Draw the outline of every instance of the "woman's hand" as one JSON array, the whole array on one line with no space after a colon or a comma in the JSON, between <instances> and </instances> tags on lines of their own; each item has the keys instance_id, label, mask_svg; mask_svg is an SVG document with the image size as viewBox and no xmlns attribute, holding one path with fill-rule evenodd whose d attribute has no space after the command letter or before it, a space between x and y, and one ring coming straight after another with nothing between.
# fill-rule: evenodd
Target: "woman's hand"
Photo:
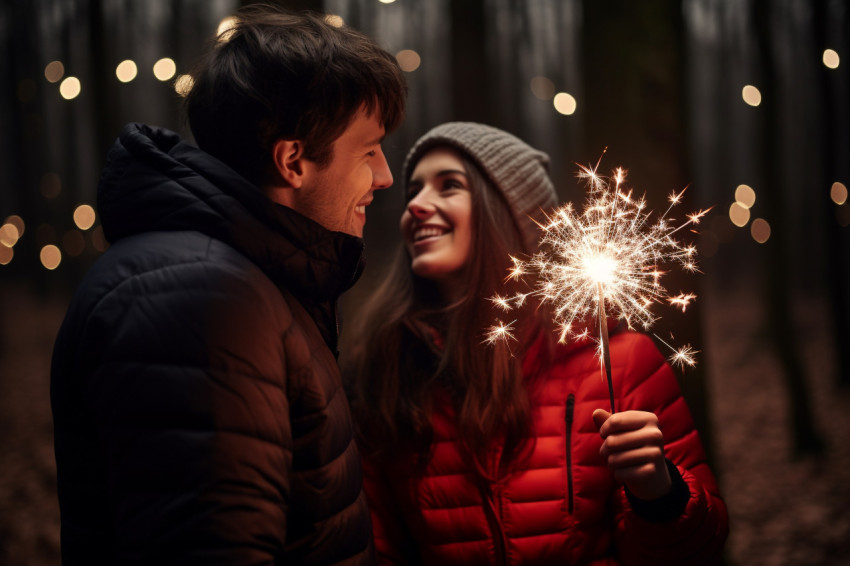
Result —
<instances>
[{"instance_id":1,"label":"woman's hand","mask_svg":"<svg viewBox=\"0 0 850 566\"><path fill-rule=\"evenodd\" d=\"M633 495L640 499L650 501L662 497L671 491L672 481L665 461L663 436L658 424L657 416L650 412L631 410L612 414L602 409L596 409L591 416L604 441L599 452L606 460L616 479L624 483Z\"/></svg>"}]
</instances>

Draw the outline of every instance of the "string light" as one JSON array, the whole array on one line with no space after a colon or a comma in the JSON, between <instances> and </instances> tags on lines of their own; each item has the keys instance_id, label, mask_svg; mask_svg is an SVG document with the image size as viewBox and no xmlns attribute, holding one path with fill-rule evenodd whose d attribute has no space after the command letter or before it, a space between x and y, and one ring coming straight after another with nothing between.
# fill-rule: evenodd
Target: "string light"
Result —
<instances>
[{"instance_id":1,"label":"string light","mask_svg":"<svg viewBox=\"0 0 850 566\"><path fill-rule=\"evenodd\" d=\"M762 96L758 88L754 86L750 85L745 85L742 90L742 97L745 103L751 106L756 107L760 105L762 100Z\"/></svg>"},{"instance_id":2,"label":"string light","mask_svg":"<svg viewBox=\"0 0 850 566\"><path fill-rule=\"evenodd\" d=\"M79 79L73 76L69 76L60 82L60 95L67 100L71 100L77 97L81 92L81 84Z\"/></svg>"},{"instance_id":3,"label":"string light","mask_svg":"<svg viewBox=\"0 0 850 566\"><path fill-rule=\"evenodd\" d=\"M577 106L576 99L568 93L564 92L558 92L553 99L554 108L561 114L566 115L571 115L575 113Z\"/></svg>"}]
</instances>

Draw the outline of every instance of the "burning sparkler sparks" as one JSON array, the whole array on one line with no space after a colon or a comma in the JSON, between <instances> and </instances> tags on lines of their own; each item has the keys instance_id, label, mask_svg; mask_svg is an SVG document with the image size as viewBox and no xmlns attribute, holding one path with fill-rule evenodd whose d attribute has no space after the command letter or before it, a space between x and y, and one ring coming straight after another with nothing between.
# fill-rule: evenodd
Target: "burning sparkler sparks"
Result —
<instances>
[{"instance_id":1,"label":"burning sparkler sparks","mask_svg":"<svg viewBox=\"0 0 850 566\"><path fill-rule=\"evenodd\" d=\"M513 266L507 278L522 281L525 276L533 275L537 286L530 292L508 297L492 297L493 302L505 311L520 307L529 296L536 296L542 303L551 303L562 343L569 337L589 335L588 321L597 318L599 328L599 353L608 375L612 409L614 404L610 375L607 316L623 319L631 329L638 325L647 331L657 318L650 310L651 304L667 302L683 311L697 297L690 292L671 297L659 281L664 273L659 266L678 263L685 271L697 271L695 246L681 244L675 237L685 227L698 224L708 209L687 215L687 220L678 225L668 215L673 207L681 202L685 190L671 193L669 209L653 224L644 198L633 198L632 191L624 188L626 171L618 167L610 178L597 175L597 167L581 167L578 175L589 186L586 207L580 215L568 204L554 210L543 225L539 251L527 260L512 258ZM689 345L674 351L669 361L682 366L694 364L694 351ZM487 330L486 341L491 343L511 337L502 323Z\"/></svg>"}]
</instances>

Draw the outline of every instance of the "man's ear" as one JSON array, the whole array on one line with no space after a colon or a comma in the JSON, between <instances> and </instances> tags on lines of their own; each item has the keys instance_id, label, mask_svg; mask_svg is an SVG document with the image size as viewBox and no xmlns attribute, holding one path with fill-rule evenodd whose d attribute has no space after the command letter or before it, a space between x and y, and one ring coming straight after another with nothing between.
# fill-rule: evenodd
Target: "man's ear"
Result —
<instances>
[{"instance_id":1,"label":"man's ear","mask_svg":"<svg viewBox=\"0 0 850 566\"><path fill-rule=\"evenodd\" d=\"M272 151L272 156L275 168L280 177L289 187L297 189L302 186L305 170L305 166L303 154L303 142L296 140L288 140L280 139L274 145Z\"/></svg>"}]
</instances>

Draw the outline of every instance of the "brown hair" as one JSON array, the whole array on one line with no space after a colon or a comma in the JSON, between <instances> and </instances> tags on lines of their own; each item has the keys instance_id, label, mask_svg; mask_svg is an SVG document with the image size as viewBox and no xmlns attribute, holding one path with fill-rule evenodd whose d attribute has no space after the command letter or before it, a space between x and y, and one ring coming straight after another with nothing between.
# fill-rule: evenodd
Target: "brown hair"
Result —
<instances>
[{"instance_id":1,"label":"brown hair","mask_svg":"<svg viewBox=\"0 0 850 566\"><path fill-rule=\"evenodd\" d=\"M510 210L501 195L465 155L463 159L472 195L473 244L463 280L468 282L460 298L449 305L442 304L434 282L414 275L410 267L411 258L403 245L398 249L388 275L364 306L353 334L356 338L351 353L351 394L364 448L380 456L400 447L413 446L421 457L420 463L426 463L433 436L430 420L434 389L442 385L454 398L461 440L466 446L480 475L488 477L487 454L493 438L504 438L504 458L508 461L519 454L529 436L531 423L529 397L524 385L521 364L523 343L483 345L485 329L492 324L496 316L488 297L505 290L505 277L510 266L509 254L522 253L522 238L512 222ZM517 336L529 336L538 321L527 319L518 330ZM435 328L442 338L442 347L434 347L429 336L430 328Z\"/></svg>"},{"instance_id":2,"label":"brown hair","mask_svg":"<svg viewBox=\"0 0 850 566\"><path fill-rule=\"evenodd\" d=\"M264 181L272 164L271 149L277 139L296 139L305 142L305 156L323 166L329 162L333 143L344 131L358 110L364 106L369 116L378 115L388 134L402 122L407 89L404 78L395 58L362 33L344 26L334 27L320 15L307 12L294 14L272 5L253 4L236 11L236 25L219 36L197 66L193 75L194 83L184 102L190 127L199 147L223 161L257 185Z\"/></svg>"}]
</instances>

